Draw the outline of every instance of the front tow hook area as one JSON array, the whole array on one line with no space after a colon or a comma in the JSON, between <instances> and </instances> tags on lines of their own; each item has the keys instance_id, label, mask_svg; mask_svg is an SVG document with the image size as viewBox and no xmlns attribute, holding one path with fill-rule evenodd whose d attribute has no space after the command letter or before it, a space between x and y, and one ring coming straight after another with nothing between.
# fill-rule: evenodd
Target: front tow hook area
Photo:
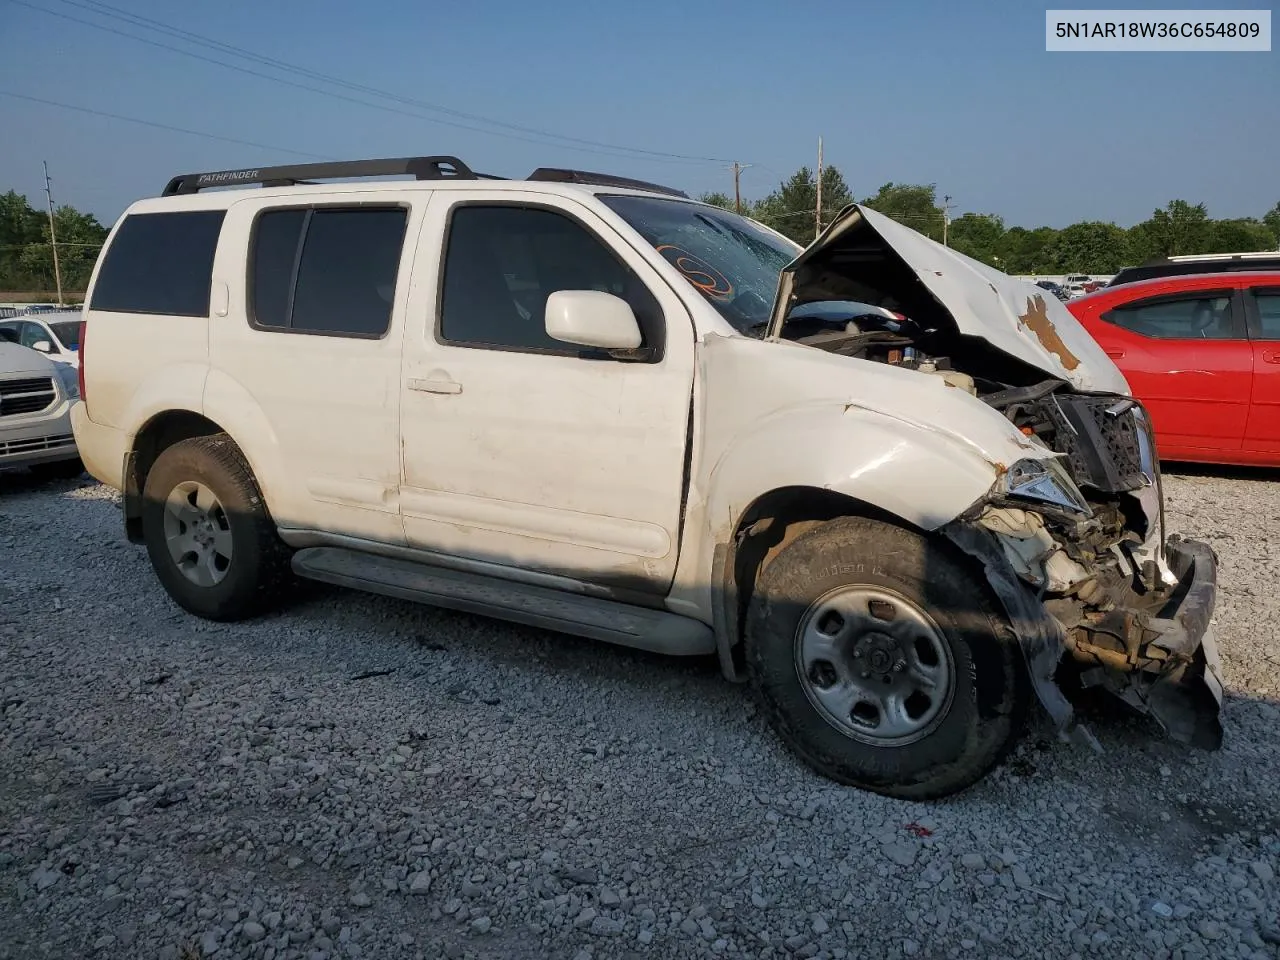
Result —
<instances>
[{"instance_id":1,"label":"front tow hook area","mask_svg":"<svg viewBox=\"0 0 1280 960\"><path fill-rule=\"evenodd\" d=\"M1221 719L1223 688L1220 656L1210 623L1216 603L1218 560L1209 544L1173 536L1166 542L1166 556L1177 583L1163 607L1146 624L1147 629L1157 634L1146 646L1159 654L1160 669L1121 674L1102 668L1089 669L1081 677L1086 685L1102 685L1133 707L1155 719L1171 739L1200 749L1218 750L1224 737Z\"/></svg>"}]
</instances>

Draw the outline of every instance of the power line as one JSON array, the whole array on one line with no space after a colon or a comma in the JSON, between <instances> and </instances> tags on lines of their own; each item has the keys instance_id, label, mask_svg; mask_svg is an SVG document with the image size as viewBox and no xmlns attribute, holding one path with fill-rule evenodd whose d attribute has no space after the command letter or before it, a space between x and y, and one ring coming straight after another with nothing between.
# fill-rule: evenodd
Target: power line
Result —
<instances>
[{"instance_id":1,"label":"power line","mask_svg":"<svg viewBox=\"0 0 1280 960\"><path fill-rule=\"evenodd\" d=\"M410 97L324 73L261 54L142 16L98 0L60 0L60 2L116 19L124 19L140 26L264 65L338 86L423 109L519 132L589 146L661 158L702 162L723 163L723 159L680 154L615 144L560 134L541 129L498 120Z\"/></svg>"},{"instance_id":2,"label":"power line","mask_svg":"<svg viewBox=\"0 0 1280 960\"><path fill-rule=\"evenodd\" d=\"M0 95L83 113L151 127L159 129L271 151L285 153L318 160L332 160L330 156L321 155L229 137L194 130L64 103L5 90L0 90Z\"/></svg>"},{"instance_id":3,"label":"power line","mask_svg":"<svg viewBox=\"0 0 1280 960\"><path fill-rule=\"evenodd\" d=\"M32 248L46 248L51 246L51 244L43 241L37 241L32 243L22 244L18 244L0 245L0 251L7 250L24 250ZM74 247L99 248L103 246L103 242L88 243L84 242L74 242L60 241L56 244L59 248Z\"/></svg>"},{"instance_id":4,"label":"power line","mask_svg":"<svg viewBox=\"0 0 1280 960\"><path fill-rule=\"evenodd\" d=\"M140 27L274 69L428 111L447 114L530 135L486 129L365 100L265 73L121 30L22 0L8 1L33 10L248 75L363 106L478 133L626 159L637 159L636 154L655 162L727 162L722 159L670 153L577 138L475 115L360 84L267 57L95 1L92 6L72 0L60 2L133 26Z\"/></svg>"}]
</instances>

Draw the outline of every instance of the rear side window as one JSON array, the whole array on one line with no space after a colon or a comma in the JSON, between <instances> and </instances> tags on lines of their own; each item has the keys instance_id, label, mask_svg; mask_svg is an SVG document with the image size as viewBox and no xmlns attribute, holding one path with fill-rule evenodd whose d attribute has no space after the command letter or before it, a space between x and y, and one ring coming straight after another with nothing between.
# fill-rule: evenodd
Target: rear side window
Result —
<instances>
[{"instance_id":1,"label":"rear side window","mask_svg":"<svg viewBox=\"0 0 1280 960\"><path fill-rule=\"evenodd\" d=\"M1237 337L1231 307L1231 295L1225 291L1129 304L1115 308L1103 316L1103 319L1142 336L1161 339L1205 339L1210 340L1233 339Z\"/></svg>"},{"instance_id":2,"label":"rear side window","mask_svg":"<svg viewBox=\"0 0 1280 960\"><path fill-rule=\"evenodd\" d=\"M225 210L135 214L127 216L111 241L92 293L89 309L114 312L199 317L208 317L213 263Z\"/></svg>"},{"instance_id":3,"label":"rear side window","mask_svg":"<svg viewBox=\"0 0 1280 960\"><path fill-rule=\"evenodd\" d=\"M1259 329L1257 338L1265 340L1280 340L1280 289L1255 290L1255 300L1258 312Z\"/></svg>"},{"instance_id":4,"label":"rear side window","mask_svg":"<svg viewBox=\"0 0 1280 960\"><path fill-rule=\"evenodd\" d=\"M389 328L407 218L406 208L350 208L326 207L277 210L262 213L255 223L251 245L249 286L250 320L259 329L372 338L383 337Z\"/></svg>"}]
</instances>

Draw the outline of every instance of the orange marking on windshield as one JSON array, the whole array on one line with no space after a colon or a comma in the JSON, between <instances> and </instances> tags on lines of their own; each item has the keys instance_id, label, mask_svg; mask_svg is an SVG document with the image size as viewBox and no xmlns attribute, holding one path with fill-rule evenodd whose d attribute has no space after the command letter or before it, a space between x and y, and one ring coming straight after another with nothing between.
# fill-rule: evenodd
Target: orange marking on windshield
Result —
<instances>
[{"instance_id":1,"label":"orange marking on windshield","mask_svg":"<svg viewBox=\"0 0 1280 960\"><path fill-rule=\"evenodd\" d=\"M713 267L694 255L672 244L663 244L656 247L657 251L682 273L689 282L709 297L720 300L726 300L733 296L734 290L732 283Z\"/></svg>"}]
</instances>

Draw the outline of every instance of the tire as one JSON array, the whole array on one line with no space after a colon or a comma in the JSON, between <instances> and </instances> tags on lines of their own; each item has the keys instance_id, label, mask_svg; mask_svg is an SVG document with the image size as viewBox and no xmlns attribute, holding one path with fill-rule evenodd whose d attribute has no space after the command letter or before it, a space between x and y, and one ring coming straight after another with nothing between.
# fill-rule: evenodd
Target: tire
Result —
<instances>
[{"instance_id":1,"label":"tire","mask_svg":"<svg viewBox=\"0 0 1280 960\"><path fill-rule=\"evenodd\" d=\"M143 537L156 575L172 599L186 611L213 621L238 621L265 611L289 577L289 552L279 538L265 502L250 469L235 443L225 434L185 439L165 449L153 464L144 484L142 516Z\"/></svg>"},{"instance_id":2,"label":"tire","mask_svg":"<svg viewBox=\"0 0 1280 960\"><path fill-rule=\"evenodd\" d=\"M37 478L51 480L67 480L79 478L84 472L84 468L81 458L77 457L72 459L40 463L31 465L30 470Z\"/></svg>"},{"instance_id":3,"label":"tire","mask_svg":"<svg viewBox=\"0 0 1280 960\"><path fill-rule=\"evenodd\" d=\"M1003 759L1023 729L1031 692L1020 649L981 576L945 546L914 532L871 519L845 517L821 524L784 547L762 572L746 617L745 649L749 680L777 734L813 769L836 782L895 797L922 800L945 797L971 786Z\"/></svg>"}]
</instances>

